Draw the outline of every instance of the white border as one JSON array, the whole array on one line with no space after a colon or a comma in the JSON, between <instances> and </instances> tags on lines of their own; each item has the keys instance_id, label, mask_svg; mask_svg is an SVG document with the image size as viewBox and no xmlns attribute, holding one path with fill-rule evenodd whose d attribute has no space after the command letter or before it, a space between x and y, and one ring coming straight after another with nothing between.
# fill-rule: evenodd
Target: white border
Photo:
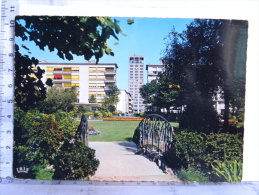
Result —
<instances>
[{"instance_id":1,"label":"white border","mask_svg":"<svg viewBox=\"0 0 259 195\"><path fill-rule=\"evenodd\" d=\"M258 92L259 86L258 73L258 57L259 53L258 48L258 42L259 6L259 1L255 0L229 0L209 1L195 0L191 1L183 0L179 1L173 0L136 0L126 1L122 0L118 1L112 0L56 0L20 0L19 14L24 15L66 15L89 16L107 16L136 17L159 17L182 18L211 18L234 19L244 19L249 21L249 30L247 64L246 106L245 130L244 161L244 168L243 181L259 181L259 157L259 144L258 123L259 119L258 114Z\"/></svg>"}]
</instances>

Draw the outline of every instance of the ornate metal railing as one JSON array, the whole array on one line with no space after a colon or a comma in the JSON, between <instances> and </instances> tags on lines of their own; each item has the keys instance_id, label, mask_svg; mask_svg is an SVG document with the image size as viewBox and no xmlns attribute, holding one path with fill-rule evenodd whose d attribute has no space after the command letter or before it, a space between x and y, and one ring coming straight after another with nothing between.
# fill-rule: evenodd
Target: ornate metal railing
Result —
<instances>
[{"instance_id":1,"label":"ornate metal railing","mask_svg":"<svg viewBox=\"0 0 259 195\"><path fill-rule=\"evenodd\" d=\"M138 127L139 133L138 152L141 153L149 153L149 155L154 160L159 157L157 157L157 155L162 156L169 148L169 146L172 141L173 128L167 120L163 117L157 114L153 114L146 116L140 123Z\"/></svg>"}]
</instances>

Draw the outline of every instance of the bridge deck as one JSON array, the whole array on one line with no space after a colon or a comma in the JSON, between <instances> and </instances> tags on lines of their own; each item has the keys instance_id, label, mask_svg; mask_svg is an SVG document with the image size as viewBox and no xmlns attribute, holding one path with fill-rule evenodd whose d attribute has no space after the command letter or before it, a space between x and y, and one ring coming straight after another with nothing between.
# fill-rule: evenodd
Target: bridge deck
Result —
<instances>
[{"instance_id":1,"label":"bridge deck","mask_svg":"<svg viewBox=\"0 0 259 195\"><path fill-rule=\"evenodd\" d=\"M162 170L161 171L155 163L140 155L135 155L136 149L136 145L132 142L90 142L89 145L92 148L96 150L96 157L100 160L100 164L98 169L95 175L90 179L96 181L179 181L177 177L169 173L165 174Z\"/></svg>"}]
</instances>

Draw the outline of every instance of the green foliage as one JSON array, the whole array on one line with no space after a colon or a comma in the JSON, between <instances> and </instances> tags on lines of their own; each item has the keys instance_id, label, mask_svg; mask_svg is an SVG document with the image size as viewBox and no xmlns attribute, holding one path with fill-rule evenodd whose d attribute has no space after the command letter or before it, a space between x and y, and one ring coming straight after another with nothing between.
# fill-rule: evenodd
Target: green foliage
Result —
<instances>
[{"instance_id":1,"label":"green foliage","mask_svg":"<svg viewBox=\"0 0 259 195\"><path fill-rule=\"evenodd\" d=\"M33 166L33 170L35 175L35 179L42 180L52 180L52 178L54 174L54 173L53 169L47 168L43 168L42 166L38 165L34 167Z\"/></svg>"},{"instance_id":2,"label":"green foliage","mask_svg":"<svg viewBox=\"0 0 259 195\"><path fill-rule=\"evenodd\" d=\"M186 169L190 166L196 168L201 168L205 170L211 170L211 165L216 159L220 162L230 161L235 160L242 160L243 152L243 145L242 136L231 134L214 134L212 133L208 135L200 133L194 132L190 132L182 131L178 133L173 133L173 140L171 145L171 149L165 154L168 162L173 168L178 169L182 167Z\"/></svg>"},{"instance_id":3,"label":"green foliage","mask_svg":"<svg viewBox=\"0 0 259 195\"><path fill-rule=\"evenodd\" d=\"M90 117L94 117L94 113L92 112L87 112L86 115Z\"/></svg>"},{"instance_id":4,"label":"green foliage","mask_svg":"<svg viewBox=\"0 0 259 195\"><path fill-rule=\"evenodd\" d=\"M86 179L96 171L99 161L94 158L95 151L87 147L83 146L81 142L76 137L76 133L79 122L74 120L69 117L61 117L58 123L55 119L55 115L51 114L42 114L37 111L30 111L25 113L19 109L15 109L16 114L15 117L15 130L18 134L23 133L20 135L15 137L14 156L14 176L19 177L15 169L18 167L25 167L31 170L35 167L35 170L30 172L28 177L33 178L37 177L43 179L43 178L50 179L51 176L61 179L77 179L82 177ZM54 174L45 168L43 168L53 164L55 170ZM66 161L67 164L62 164L62 160ZM71 140L75 140L72 143Z\"/></svg>"},{"instance_id":5,"label":"green foliage","mask_svg":"<svg viewBox=\"0 0 259 195\"><path fill-rule=\"evenodd\" d=\"M206 161L206 167L209 167L211 163L212 163L216 160L220 162L230 161L237 160L243 160L243 138L241 134L235 134L222 133L218 134L213 134L207 135L206 142L206 152L205 150L206 156L204 156L204 160Z\"/></svg>"},{"instance_id":6,"label":"green foliage","mask_svg":"<svg viewBox=\"0 0 259 195\"><path fill-rule=\"evenodd\" d=\"M109 85L108 88L108 90L106 90L106 96L104 102L104 107L103 109L108 111L110 112L114 112L116 109L114 105L119 102L119 96L120 92L116 85Z\"/></svg>"},{"instance_id":7,"label":"green foliage","mask_svg":"<svg viewBox=\"0 0 259 195\"><path fill-rule=\"evenodd\" d=\"M132 141L138 146L140 145L140 131L139 127L137 127L134 132Z\"/></svg>"},{"instance_id":8,"label":"green foliage","mask_svg":"<svg viewBox=\"0 0 259 195\"><path fill-rule=\"evenodd\" d=\"M76 137L76 132L80 122L72 119L70 118L62 118L64 119L60 120L57 126L58 128L62 130L63 134L64 132L63 136L69 140L74 137Z\"/></svg>"},{"instance_id":9,"label":"green foliage","mask_svg":"<svg viewBox=\"0 0 259 195\"><path fill-rule=\"evenodd\" d=\"M41 111L48 114L52 114L57 112L58 111L62 111L64 112L71 111L75 108L74 103L76 102L77 98L77 89L74 87L66 89L62 89L54 87L50 88L49 88L47 92L46 98L42 103L40 107Z\"/></svg>"},{"instance_id":10,"label":"green foliage","mask_svg":"<svg viewBox=\"0 0 259 195\"><path fill-rule=\"evenodd\" d=\"M57 151L54 162L54 172L53 179L64 180L68 179L71 180L82 179L86 179L88 180L90 176L94 175L95 171L96 171L98 166L99 166L99 160L95 159L95 150L91 149L92 148L85 147L81 141L76 141L72 144L66 141L65 142L60 148L61 149Z\"/></svg>"},{"instance_id":11,"label":"green foliage","mask_svg":"<svg viewBox=\"0 0 259 195\"><path fill-rule=\"evenodd\" d=\"M91 95L89 99L89 103L96 103L97 100L95 96L93 95Z\"/></svg>"},{"instance_id":12,"label":"green foliage","mask_svg":"<svg viewBox=\"0 0 259 195\"><path fill-rule=\"evenodd\" d=\"M95 111L94 114L95 117L99 117L102 118L103 116L102 112L98 111Z\"/></svg>"},{"instance_id":13,"label":"green foliage","mask_svg":"<svg viewBox=\"0 0 259 195\"><path fill-rule=\"evenodd\" d=\"M235 161L237 160L231 161L226 161L222 162L215 160L211 165L215 173L222 181L227 182L241 182L242 180L242 169L243 165L241 161Z\"/></svg>"},{"instance_id":14,"label":"green foliage","mask_svg":"<svg viewBox=\"0 0 259 195\"><path fill-rule=\"evenodd\" d=\"M198 96L200 97L197 100L194 96L192 102L192 105L188 105L186 109L184 111L180 116L179 123L179 127L182 129L189 129L187 130L202 132L208 134L212 132L218 133L216 132L218 132L220 128L219 117L216 111L213 106L212 102L211 101L207 101L206 98ZM193 100L196 99L197 101Z\"/></svg>"},{"instance_id":15,"label":"green foliage","mask_svg":"<svg viewBox=\"0 0 259 195\"><path fill-rule=\"evenodd\" d=\"M15 22L15 36L20 38L24 41L32 41L42 50L46 49L50 52L57 51L58 56L63 59L72 60L74 55L81 56L88 60L95 56L97 63L104 54L114 56L114 53L108 45L108 40L111 36L118 40L118 34L122 33L119 25L119 21L110 17L84 17L50 16L17 16ZM38 63L38 61L35 57L29 58L27 54L22 55L19 51L19 46L15 44L15 101L18 107L25 111L27 111L40 105L40 102L44 100L46 96L46 87L41 80L44 73L44 71L38 67L36 71L34 69ZM34 51L22 44L21 46L30 54ZM54 113L53 109L51 109L51 100L48 104L51 112L45 109L45 113ZM51 79L47 79L45 85L52 86L53 84ZM129 20L127 24L132 24L134 20ZM70 109L67 106L66 109Z\"/></svg>"},{"instance_id":16,"label":"green foliage","mask_svg":"<svg viewBox=\"0 0 259 195\"><path fill-rule=\"evenodd\" d=\"M205 129L208 133L217 131L216 116L212 111L214 109L210 103L216 93L220 91L225 101L224 118L224 128L228 128L228 116L231 104L234 109L243 110L244 106L245 88L246 52L247 48L248 26L247 21L237 20L197 19L185 27L187 29L180 33L176 32L174 28L169 34L166 47L164 51L163 61L164 67L164 74L172 84L180 85L179 93L175 96L175 103L185 106L185 115L180 125L191 130L204 132ZM231 33L231 39L228 38Z\"/></svg>"},{"instance_id":17,"label":"green foliage","mask_svg":"<svg viewBox=\"0 0 259 195\"><path fill-rule=\"evenodd\" d=\"M189 169L180 169L182 170L178 173L178 177L183 181L188 182L209 182L209 180L203 172L199 171L199 170L192 167L187 168Z\"/></svg>"},{"instance_id":18,"label":"green foliage","mask_svg":"<svg viewBox=\"0 0 259 195\"><path fill-rule=\"evenodd\" d=\"M117 20L110 17L79 17L41 16L43 17L35 16L29 16L31 17L24 16L16 17L16 30L15 35L22 38L22 40L28 40L32 41L42 50L48 49L51 52L56 50L59 57L63 59L72 60L73 58L73 54L80 56L83 55L86 60L90 60L94 56L98 62L101 57L105 54L114 56L114 54L108 46L107 41L111 36L118 40L117 34L122 33L119 25Z\"/></svg>"},{"instance_id":19,"label":"green foliage","mask_svg":"<svg viewBox=\"0 0 259 195\"><path fill-rule=\"evenodd\" d=\"M43 101L45 99L46 95L46 88L41 80L43 73L44 75L44 70L43 70L38 67L37 70L32 69L35 68L38 63L37 59L33 57L29 59L28 55L23 55L19 53L19 49L18 45L15 45L15 67L14 71L15 75L14 79L15 87L15 91L14 93L16 105L20 108L25 111L28 111L29 109L33 109L39 106L39 102ZM52 82L48 82L45 83L49 85L50 86L52 86Z\"/></svg>"},{"instance_id":20,"label":"green foliage","mask_svg":"<svg viewBox=\"0 0 259 195\"><path fill-rule=\"evenodd\" d=\"M171 144L171 148L166 155L167 158L171 166L177 169L178 168L182 167L186 169L190 166L192 167L196 167L200 168L204 163L204 157L206 148L205 141L206 138L204 134L197 133L195 132L190 132L182 131L178 133L173 133L173 138L174 138Z\"/></svg>"}]
</instances>

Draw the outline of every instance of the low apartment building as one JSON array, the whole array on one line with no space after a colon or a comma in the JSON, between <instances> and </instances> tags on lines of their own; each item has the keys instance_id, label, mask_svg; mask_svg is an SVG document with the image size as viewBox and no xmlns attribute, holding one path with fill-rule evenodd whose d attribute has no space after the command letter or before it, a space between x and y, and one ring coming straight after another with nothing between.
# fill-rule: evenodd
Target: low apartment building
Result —
<instances>
[{"instance_id":1,"label":"low apartment building","mask_svg":"<svg viewBox=\"0 0 259 195\"><path fill-rule=\"evenodd\" d=\"M116 108L117 112L121 114L130 115L132 114L132 103L131 94L125 90L120 90L119 98L119 102L117 103Z\"/></svg>"},{"instance_id":2,"label":"low apartment building","mask_svg":"<svg viewBox=\"0 0 259 195\"><path fill-rule=\"evenodd\" d=\"M116 63L99 63L97 64L93 61L88 62L84 63L50 63L46 61L41 61L38 65L40 68L45 70L45 74L43 76L43 82L49 78L53 80L54 86L62 88L67 88L76 87L78 91L77 103L82 105L89 106L100 106L104 101L105 95L105 91L109 85L113 85L116 84L116 75L118 67ZM91 96L95 96L96 102L94 103L88 103Z\"/></svg>"}]
</instances>

